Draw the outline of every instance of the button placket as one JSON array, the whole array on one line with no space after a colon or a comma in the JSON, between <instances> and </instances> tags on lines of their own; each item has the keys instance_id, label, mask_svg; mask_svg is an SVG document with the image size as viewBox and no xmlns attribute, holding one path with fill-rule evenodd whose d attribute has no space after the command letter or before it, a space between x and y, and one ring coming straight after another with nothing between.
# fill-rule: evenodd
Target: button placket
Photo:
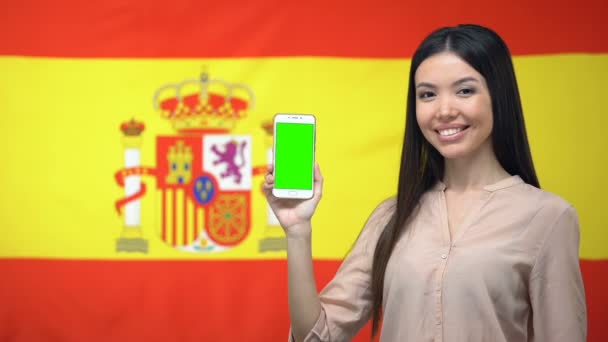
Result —
<instances>
[{"instance_id":1,"label":"button placket","mask_svg":"<svg viewBox=\"0 0 608 342\"><path fill-rule=\"evenodd\" d=\"M444 284L444 279L450 253L451 253L451 243L447 248L441 252L440 257L440 271L436 286L436 309L435 322L437 330L436 335L437 340L441 341L443 333L443 329L442 326L443 322L442 307L441 303L442 301L442 291Z\"/></svg>"},{"instance_id":2,"label":"button placket","mask_svg":"<svg viewBox=\"0 0 608 342\"><path fill-rule=\"evenodd\" d=\"M442 312L441 303L442 298L443 280L443 276L445 272L447 255L442 253L441 258L439 265L440 265L440 271L437 278L436 288L435 305L436 306L435 311L435 323L437 327L437 336L441 337Z\"/></svg>"}]
</instances>

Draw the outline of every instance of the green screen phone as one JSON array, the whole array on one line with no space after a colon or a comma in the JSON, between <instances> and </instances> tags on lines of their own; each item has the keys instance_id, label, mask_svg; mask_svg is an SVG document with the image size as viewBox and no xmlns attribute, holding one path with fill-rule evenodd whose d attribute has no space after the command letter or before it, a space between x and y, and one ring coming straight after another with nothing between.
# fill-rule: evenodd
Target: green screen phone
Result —
<instances>
[{"instance_id":1,"label":"green screen phone","mask_svg":"<svg viewBox=\"0 0 608 342\"><path fill-rule=\"evenodd\" d=\"M273 193L276 197L287 198L311 198L313 195L315 148L315 141L316 121L314 115L296 114L276 114L274 122L274 173L275 181Z\"/></svg>"}]
</instances>

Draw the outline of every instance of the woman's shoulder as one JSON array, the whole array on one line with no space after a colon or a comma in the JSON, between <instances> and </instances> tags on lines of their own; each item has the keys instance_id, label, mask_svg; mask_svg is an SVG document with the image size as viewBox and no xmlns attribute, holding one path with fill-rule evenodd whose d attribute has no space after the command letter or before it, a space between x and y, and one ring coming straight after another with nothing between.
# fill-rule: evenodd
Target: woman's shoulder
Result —
<instances>
[{"instance_id":1,"label":"woman's shoulder","mask_svg":"<svg viewBox=\"0 0 608 342\"><path fill-rule=\"evenodd\" d=\"M523 183L518 186L513 188L504 199L506 200L504 203L512 214L519 215L524 220L529 221L530 226L549 227L554 223L566 218L574 221L578 220L578 215L576 210L570 202L558 194L550 190L542 189L526 183Z\"/></svg>"},{"instance_id":2,"label":"woman's shoulder","mask_svg":"<svg viewBox=\"0 0 608 342\"><path fill-rule=\"evenodd\" d=\"M382 200L373 210L367 219L366 228L373 230L381 230L390 220L395 212L397 203L396 197L395 196Z\"/></svg>"},{"instance_id":3,"label":"woman's shoulder","mask_svg":"<svg viewBox=\"0 0 608 342\"><path fill-rule=\"evenodd\" d=\"M532 254L537 255L541 246L552 236L570 236L578 231L578 216L576 211L569 201L553 191L542 189L523 182L502 193L505 196L497 196L498 204L504 212L500 217L500 221L513 227L519 236L536 252ZM556 244L557 248L561 245Z\"/></svg>"},{"instance_id":4,"label":"woman's shoulder","mask_svg":"<svg viewBox=\"0 0 608 342\"><path fill-rule=\"evenodd\" d=\"M392 196L381 201L372 212L372 215L385 216L390 216L394 213L396 209L396 205L397 201L396 196Z\"/></svg>"},{"instance_id":5,"label":"woman's shoulder","mask_svg":"<svg viewBox=\"0 0 608 342\"><path fill-rule=\"evenodd\" d=\"M359 235L358 240L366 245L366 250L371 249L372 251L378 238L392 217L396 209L396 197L391 197L386 199L385 199L378 203L369 215L366 222Z\"/></svg>"},{"instance_id":6,"label":"woman's shoulder","mask_svg":"<svg viewBox=\"0 0 608 342\"><path fill-rule=\"evenodd\" d=\"M567 209L573 207L572 204L563 197L556 193L550 190L542 189L523 182L520 196L521 202L526 204L549 213L558 214L562 213Z\"/></svg>"}]
</instances>

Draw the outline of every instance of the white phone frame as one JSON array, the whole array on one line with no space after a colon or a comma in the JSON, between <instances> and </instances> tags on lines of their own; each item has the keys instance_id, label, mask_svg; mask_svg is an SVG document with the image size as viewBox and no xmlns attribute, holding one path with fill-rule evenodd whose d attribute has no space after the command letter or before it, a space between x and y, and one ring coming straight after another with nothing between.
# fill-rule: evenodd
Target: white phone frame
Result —
<instances>
[{"instance_id":1,"label":"white phone frame","mask_svg":"<svg viewBox=\"0 0 608 342\"><path fill-rule=\"evenodd\" d=\"M316 118L313 114L279 113L274 116L273 132L276 132L277 124L282 123L313 124L313 155L311 169L313 182L311 190L293 189L279 189L273 188L272 193L275 197L280 198L305 199L311 199L314 195L314 168L316 156ZM276 135L273 134L273 165L276 158L276 148L275 150ZM274 173L276 174L277 170L275 165Z\"/></svg>"}]
</instances>

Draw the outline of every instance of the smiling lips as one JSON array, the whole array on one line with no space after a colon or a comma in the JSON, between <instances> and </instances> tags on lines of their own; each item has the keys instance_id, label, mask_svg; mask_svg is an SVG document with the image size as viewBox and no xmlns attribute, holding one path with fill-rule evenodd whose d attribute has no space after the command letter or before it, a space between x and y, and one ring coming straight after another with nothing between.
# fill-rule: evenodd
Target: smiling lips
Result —
<instances>
[{"instance_id":1,"label":"smiling lips","mask_svg":"<svg viewBox=\"0 0 608 342\"><path fill-rule=\"evenodd\" d=\"M444 128L436 130L436 131L439 135L439 140L442 141L452 141L460 139L466 132L466 130L470 127L468 126L463 126L459 127L456 127Z\"/></svg>"}]
</instances>

